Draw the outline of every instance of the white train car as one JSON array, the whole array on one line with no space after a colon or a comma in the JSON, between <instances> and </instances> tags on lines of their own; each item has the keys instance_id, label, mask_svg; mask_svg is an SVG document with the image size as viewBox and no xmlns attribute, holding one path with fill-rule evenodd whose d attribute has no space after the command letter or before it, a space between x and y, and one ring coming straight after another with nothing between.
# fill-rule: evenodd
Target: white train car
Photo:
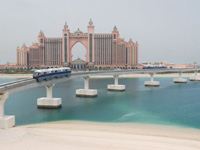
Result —
<instances>
[{"instance_id":1,"label":"white train car","mask_svg":"<svg viewBox=\"0 0 200 150\"><path fill-rule=\"evenodd\" d=\"M36 70L33 75L33 78L37 80L38 82L50 80L56 78L60 78L68 76L72 75L71 74L71 68L67 67L62 67L64 68L52 68L48 69Z\"/></svg>"}]
</instances>

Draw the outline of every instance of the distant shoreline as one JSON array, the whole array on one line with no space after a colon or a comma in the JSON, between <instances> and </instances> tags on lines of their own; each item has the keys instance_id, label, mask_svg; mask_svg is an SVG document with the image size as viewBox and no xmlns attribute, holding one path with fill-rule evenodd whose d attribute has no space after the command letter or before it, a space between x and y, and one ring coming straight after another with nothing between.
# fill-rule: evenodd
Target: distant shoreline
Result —
<instances>
[{"instance_id":1,"label":"distant shoreline","mask_svg":"<svg viewBox=\"0 0 200 150\"><path fill-rule=\"evenodd\" d=\"M32 78L33 75L31 74L0 74L0 78ZM143 77L147 78L151 76L148 74L123 74L125 75L121 75L118 77L125 78L134 78ZM155 77L178 77L178 73L170 73L165 74L155 74L154 78ZM90 78L113 78L113 76L109 75L104 76L100 75L96 75L98 76L90 76ZM184 73L183 72L182 77L193 77L194 75L194 73ZM200 73L196 74L199 76L200 76Z\"/></svg>"},{"instance_id":2,"label":"distant shoreline","mask_svg":"<svg viewBox=\"0 0 200 150\"><path fill-rule=\"evenodd\" d=\"M148 78L151 76L148 74L123 74L125 75L121 75L118 77L125 78L141 78L139 77L144 78ZM170 73L172 74L166 73L168 74L155 74L154 77L163 77L161 78L166 77L177 77L180 75L177 73ZM183 72L182 77L193 77L194 75L194 73L184 73ZM91 78L113 78L113 76L91 76ZM199 76L200 76L200 73L196 74Z\"/></svg>"},{"instance_id":3,"label":"distant shoreline","mask_svg":"<svg viewBox=\"0 0 200 150\"><path fill-rule=\"evenodd\" d=\"M33 74L0 74L0 78L32 78Z\"/></svg>"}]
</instances>

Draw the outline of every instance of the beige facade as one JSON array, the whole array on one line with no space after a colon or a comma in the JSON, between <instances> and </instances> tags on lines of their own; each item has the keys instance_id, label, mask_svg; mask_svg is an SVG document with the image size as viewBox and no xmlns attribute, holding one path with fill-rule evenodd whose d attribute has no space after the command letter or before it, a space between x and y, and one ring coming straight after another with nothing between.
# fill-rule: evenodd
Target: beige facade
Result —
<instances>
[{"instance_id":1,"label":"beige facade","mask_svg":"<svg viewBox=\"0 0 200 150\"><path fill-rule=\"evenodd\" d=\"M67 24L65 23L64 27L62 31L63 32L62 37L56 38L52 38L46 37L44 33L41 30L38 36L38 43L31 44L33 45L27 48L25 44L20 48L22 49L17 48L17 65L25 65L30 68L45 68L67 66L72 67L72 49L75 44L79 42L85 47L86 53L85 57L86 59L85 64L87 68L95 69L104 68L136 68L138 65L138 43L136 42L134 43L131 39L127 42L122 38L120 36L118 29L114 26L112 33L100 34L102 33L95 33L94 31L95 25L94 27L93 23L91 19L87 27L88 31L83 33L79 28L73 33L71 33Z\"/></svg>"}]
</instances>

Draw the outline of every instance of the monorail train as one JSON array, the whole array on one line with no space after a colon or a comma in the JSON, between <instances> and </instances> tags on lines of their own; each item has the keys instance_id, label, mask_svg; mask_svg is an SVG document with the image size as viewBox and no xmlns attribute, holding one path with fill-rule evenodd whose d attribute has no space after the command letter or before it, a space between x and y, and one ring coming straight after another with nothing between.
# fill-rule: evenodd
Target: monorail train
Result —
<instances>
[{"instance_id":1,"label":"monorail train","mask_svg":"<svg viewBox=\"0 0 200 150\"><path fill-rule=\"evenodd\" d=\"M39 82L43 81L44 79L45 81L50 80L56 78L61 78L66 76L70 76L71 74L71 68L67 67L62 67L64 68L54 68L48 69L36 70L33 75L33 78L37 80Z\"/></svg>"},{"instance_id":2,"label":"monorail train","mask_svg":"<svg viewBox=\"0 0 200 150\"><path fill-rule=\"evenodd\" d=\"M145 65L144 64L143 69L166 69L166 66L164 65Z\"/></svg>"}]
</instances>

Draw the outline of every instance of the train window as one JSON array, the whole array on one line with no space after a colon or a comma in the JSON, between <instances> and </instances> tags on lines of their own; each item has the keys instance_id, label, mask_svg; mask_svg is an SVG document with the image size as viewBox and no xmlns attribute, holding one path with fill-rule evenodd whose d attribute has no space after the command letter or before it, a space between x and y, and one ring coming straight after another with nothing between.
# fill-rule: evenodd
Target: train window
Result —
<instances>
[{"instance_id":1,"label":"train window","mask_svg":"<svg viewBox=\"0 0 200 150\"><path fill-rule=\"evenodd\" d=\"M67 69L64 71L69 71Z\"/></svg>"},{"instance_id":2,"label":"train window","mask_svg":"<svg viewBox=\"0 0 200 150\"><path fill-rule=\"evenodd\" d=\"M43 73L46 74L46 72Z\"/></svg>"}]
</instances>

